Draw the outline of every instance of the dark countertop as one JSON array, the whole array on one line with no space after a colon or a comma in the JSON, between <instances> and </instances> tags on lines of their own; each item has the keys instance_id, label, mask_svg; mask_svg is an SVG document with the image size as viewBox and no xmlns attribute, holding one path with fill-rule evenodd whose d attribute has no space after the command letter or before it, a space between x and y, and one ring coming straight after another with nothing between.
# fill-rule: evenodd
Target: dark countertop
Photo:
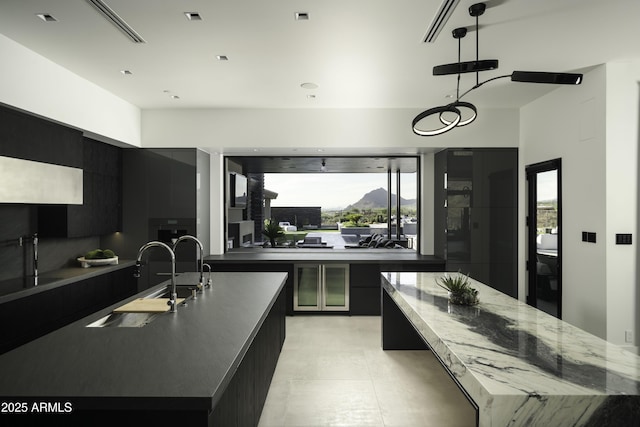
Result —
<instances>
[{"instance_id":1,"label":"dark countertop","mask_svg":"<svg viewBox=\"0 0 640 427\"><path fill-rule=\"evenodd\" d=\"M5 401L12 398L64 399L71 402L76 410L113 409L147 409L210 410L214 407L271 307L284 286L287 273L212 273L213 285L185 306L178 306L178 312L162 314L142 328L89 328L85 326L109 314L116 307L166 286L166 282L0 356L0 400ZM196 283L199 273L182 273L177 278L178 285Z\"/></svg>"},{"instance_id":2,"label":"dark countertop","mask_svg":"<svg viewBox=\"0 0 640 427\"><path fill-rule=\"evenodd\" d=\"M75 267L70 267L42 273L38 277L38 286L33 286L33 277L21 278L0 281L0 304L49 290L83 280L129 267L135 265L135 261L131 260L119 260L117 265L94 266L89 268Z\"/></svg>"},{"instance_id":3,"label":"dark countertop","mask_svg":"<svg viewBox=\"0 0 640 427\"><path fill-rule=\"evenodd\" d=\"M368 263L379 264L394 264L398 263L407 264L417 263L422 264L444 264L444 259L431 255L422 255L412 250L396 249L346 249L342 250L322 249L287 248L278 249L268 248L238 248L221 255L210 255L205 257L205 262L218 263L264 263L281 262L285 263L314 262Z\"/></svg>"}]
</instances>

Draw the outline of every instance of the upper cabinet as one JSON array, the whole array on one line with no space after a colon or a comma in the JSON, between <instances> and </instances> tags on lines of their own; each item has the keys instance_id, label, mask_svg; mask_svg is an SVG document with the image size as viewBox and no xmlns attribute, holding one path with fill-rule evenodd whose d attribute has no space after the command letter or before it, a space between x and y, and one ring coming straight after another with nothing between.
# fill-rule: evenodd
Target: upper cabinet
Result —
<instances>
[{"instance_id":1,"label":"upper cabinet","mask_svg":"<svg viewBox=\"0 0 640 427\"><path fill-rule=\"evenodd\" d=\"M0 107L0 155L22 159L78 168L83 168L82 132L11 109Z\"/></svg>"},{"instance_id":2,"label":"upper cabinet","mask_svg":"<svg viewBox=\"0 0 640 427\"><path fill-rule=\"evenodd\" d=\"M38 231L42 237L75 237L96 236L108 234L121 230L122 168L122 156L120 148L85 138L83 146L83 205L39 205L38 210Z\"/></svg>"},{"instance_id":3,"label":"upper cabinet","mask_svg":"<svg viewBox=\"0 0 640 427\"><path fill-rule=\"evenodd\" d=\"M41 237L82 237L103 235L119 231L121 227L122 157L120 148L82 137L82 132L12 109L0 107L0 155L10 157L82 169L82 205L52 204L37 204L37 231ZM53 179L44 180L45 185L50 185L52 189L61 184Z\"/></svg>"},{"instance_id":4,"label":"upper cabinet","mask_svg":"<svg viewBox=\"0 0 640 427\"><path fill-rule=\"evenodd\" d=\"M460 271L509 295L517 297L517 174L518 152L516 148L475 148L471 149L450 149L439 152L435 157L435 219L434 251L436 255L445 259L447 271Z\"/></svg>"}]
</instances>

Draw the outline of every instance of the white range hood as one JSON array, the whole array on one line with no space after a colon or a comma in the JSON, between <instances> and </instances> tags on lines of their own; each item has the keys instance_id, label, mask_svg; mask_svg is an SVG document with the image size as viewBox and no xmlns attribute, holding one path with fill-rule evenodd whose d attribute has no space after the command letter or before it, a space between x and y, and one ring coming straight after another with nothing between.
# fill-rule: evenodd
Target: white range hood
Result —
<instances>
[{"instance_id":1,"label":"white range hood","mask_svg":"<svg viewBox=\"0 0 640 427\"><path fill-rule=\"evenodd\" d=\"M41 204L64 204L83 205L83 169L8 157L0 156L0 203Z\"/></svg>"}]
</instances>

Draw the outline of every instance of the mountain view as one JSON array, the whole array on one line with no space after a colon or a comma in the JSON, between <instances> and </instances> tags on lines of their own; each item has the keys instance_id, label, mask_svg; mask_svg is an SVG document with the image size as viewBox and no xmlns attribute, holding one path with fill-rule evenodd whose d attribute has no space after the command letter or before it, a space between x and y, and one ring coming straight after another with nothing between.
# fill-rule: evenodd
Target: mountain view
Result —
<instances>
[{"instance_id":1,"label":"mountain view","mask_svg":"<svg viewBox=\"0 0 640 427\"><path fill-rule=\"evenodd\" d=\"M366 210L382 208L386 208L388 203L388 191L382 188L378 188L367 193L358 201L346 207L344 210L348 211L353 209ZM410 199L408 200L401 197L400 199L402 207L411 208L416 206L416 199ZM396 195L392 193L391 198L392 207L396 207Z\"/></svg>"}]
</instances>

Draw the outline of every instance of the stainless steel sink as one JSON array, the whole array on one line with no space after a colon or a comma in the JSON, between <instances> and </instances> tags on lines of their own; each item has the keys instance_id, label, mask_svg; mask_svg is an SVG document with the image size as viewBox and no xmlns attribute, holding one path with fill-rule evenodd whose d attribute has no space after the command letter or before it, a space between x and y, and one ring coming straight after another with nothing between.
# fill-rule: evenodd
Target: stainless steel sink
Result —
<instances>
[{"instance_id":1,"label":"stainless steel sink","mask_svg":"<svg viewBox=\"0 0 640 427\"><path fill-rule=\"evenodd\" d=\"M144 327L158 317L168 313L136 312L113 312L87 325L87 327ZM187 285L179 285L176 290L178 298L186 298L180 305L185 305L187 301L193 297L195 286ZM152 293L145 296L144 298L168 298L170 293L166 288L162 288Z\"/></svg>"},{"instance_id":2,"label":"stainless steel sink","mask_svg":"<svg viewBox=\"0 0 640 427\"><path fill-rule=\"evenodd\" d=\"M155 313L117 313L113 312L98 320L87 325L87 327L142 327L146 325L161 314Z\"/></svg>"}]
</instances>

